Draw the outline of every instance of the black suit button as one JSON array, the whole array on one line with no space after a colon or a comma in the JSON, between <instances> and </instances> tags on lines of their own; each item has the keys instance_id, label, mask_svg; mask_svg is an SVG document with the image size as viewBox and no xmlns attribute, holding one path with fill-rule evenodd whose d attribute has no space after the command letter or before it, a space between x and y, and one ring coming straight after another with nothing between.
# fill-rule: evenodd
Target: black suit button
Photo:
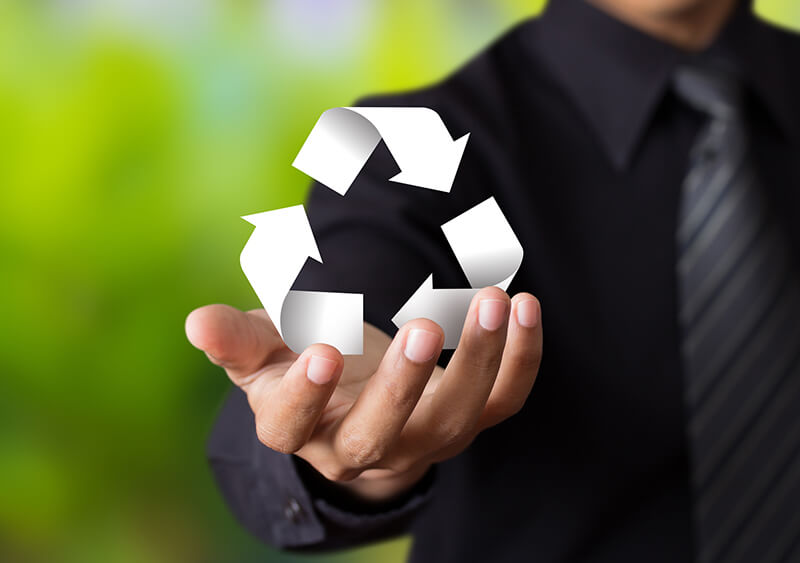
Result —
<instances>
[{"instance_id":1,"label":"black suit button","mask_svg":"<svg viewBox=\"0 0 800 563\"><path fill-rule=\"evenodd\" d=\"M290 497L285 504L283 509L285 518L293 523L297 523L300 519L302 515L303 510L298 501L294 498Z\"/></svg>"}]
</instances>

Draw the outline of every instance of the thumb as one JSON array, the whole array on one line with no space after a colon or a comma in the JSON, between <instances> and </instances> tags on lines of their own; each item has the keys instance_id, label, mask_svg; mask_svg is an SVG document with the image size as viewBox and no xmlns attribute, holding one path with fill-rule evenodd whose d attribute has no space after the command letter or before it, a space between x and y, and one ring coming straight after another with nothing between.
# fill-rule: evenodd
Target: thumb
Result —
<instances>
[{"instance_id":1,"label":"thumb","mask_svg":"<svg viewBox=\"0 0 800 563\"><path fill-rule=\"evenodd\" d=\"M205 352L212 362L225 368L232 381L239 386L246 384L250 375L272 361L273 357L282 360L293 359L297 356L286 347L270 319L263 310L252 311L247 313L226 305L209 305L192 311L186 319L185 327L187 338L193 346Z\"/></svg>"}]
</instances>

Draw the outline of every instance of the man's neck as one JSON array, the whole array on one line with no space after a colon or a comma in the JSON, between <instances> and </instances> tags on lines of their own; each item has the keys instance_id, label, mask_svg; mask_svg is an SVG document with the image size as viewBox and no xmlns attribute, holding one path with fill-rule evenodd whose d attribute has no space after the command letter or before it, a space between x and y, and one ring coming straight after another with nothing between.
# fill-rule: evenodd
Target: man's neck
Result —
<instances>
[{"instance_id":1,"label":"man's neck","mask_svg":"<svg viewBox=\"0 0 800 563\"><path fill-rule=\"evenodd\" d=\"M688 51L700 51L707 47L716 37L734 10L738 0L698 0L694 2L686 1L683 6L660 10L654 7L645 0L586 0L618 19L650 35Z\"/></svg>"}]
</instances>

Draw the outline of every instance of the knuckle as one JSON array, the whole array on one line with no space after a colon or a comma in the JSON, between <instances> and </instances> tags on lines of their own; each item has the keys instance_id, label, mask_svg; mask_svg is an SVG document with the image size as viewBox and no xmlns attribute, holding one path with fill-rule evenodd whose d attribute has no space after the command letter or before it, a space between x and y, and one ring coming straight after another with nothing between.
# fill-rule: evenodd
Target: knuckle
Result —
<instances>
[{"instance_id":1,"label":"knuckle","mask_svg":"<svg viewBox=\"0 0 800 563\"><path fill-rule=\"evenodd\" d=\"M300 449L303 445L300 439L293 435L285 429L272 423L256 422L256 432L258 440L266 446L280 453L290 454L295 452Z\"/></svg>"},{"instance_id":2,"label":"knuckle","mask_svg":"<svg viewBox=\"0 0 800 563\"><path fill-rule=\"evenodd\" d=\"M384 384L384 392L387 400L392 408L404 411L413 409L416 404L418 394L411 386L399 381L392 379Z\"/></svg>"},{"instance_id":3,"label":"knuckle","mask_svg":"<svg viewBox=\"0 0 800 563\"><path fill-rule=\"evenodd\" d=\"M320 415L320 409L316 404L300 401L290 401L288 410L292 413L292 418L299 424L304 424L314 420Z\"/></svg>"},{"instance_id":4,"label":"knuckle","mask_svg":"<svg viewBox=\"0 0 800 563\"><path fill-rule=\"evenodd\" d=\"M462 340L463 344L459 345L460 351L463 355L461 360L465 368L474 372L485 373L492 373L497 371L501 362L505 340L505 336L500 340L495 341L491 339L477 337L476 335L467 335Z\"/></svg>"},{"instance_id":5,"label":"knuckle","mask_svg":"<svg viewBox=\"0 0 800 563\"><path fill-rule=\"evenodd\" d=\"M362 431L346 431L341 434L339 441L339 451L346 465L351 468L364 468L377 462L383 458L385 453L385 448L381 442L365 437Z\"/></svg>"},{"instance_id":6,"label":"knuckle","mask_svg":"<svg viewBox=\"0 0 800 563\"><path fill-rule=\"evenodd\" d=\"M489 353L482 351L474 353L470 353L465 360L466 368L472 371L482 373L493 373L497 371L500 365L501 353L500 349Z\"/></svg>"},{"instance_id":7,"label":"knuckle","mask_svg":"<svg viewBox=\"0 0 800 563\"><path fill-rule=\"evenodd\" d=\"M351 480L358 476L359 472L349 468L347 468L338 463L328 463L320 467L314 467L326 480L333 482L346 482Z\"/></svg>"},{"instance_id":8,"label":"knuckle","mask_svg":"<svg viewBox=\"0 0 800 563\"><path fill-rule=\"evenodd\" d=\"M401 474L410 472L416 466L416 462L413 458L407 457L403 457L395 460L391 463L390 468L393 472Z\"/></svg>"},{"instance_id":9,"label":"knuckle","mask_svg":"<svg viewBox=\"0 0 800 563\"><path fill-rule=\"evenodd\" d=\"M467 432L468 426L465 421L457 419L453 419L438 423L434 432L439 448L445 448L453 446L463 441Z\"/></svg>"},{"instance_id":10,"label":"knuckle","mask_svg":"<svg viewBox=\"0 0 800 563\"><path fill-rule=\"evenodd\" d=\"M516 396L512 396L493 399L487 403L486 409L485 409L490 419L503 420L517 414L523 407L525 403L524 398L520 398Z\"/></svg>"},{"instance_id":11,"label":"knuckle","mask_svg":"<svg viewBox=\"0 0 800 563\"><path fill-rule=\"evenodd\" d=\"M451 445L451 446L438 450L432 458L433 463L438 463L452 458L464 451L471 444L475 437L476 436L470 436L464 438L458 442Z\"/></svg>"},{"instance_id":12,"label":"knuckle","mask_svg":"<svg viewBox=\"0 0 800 563\"><path fill-rule=\"evenodd\" d=\"M524 349L514 354L511 359L513 364L516 369L526 372L534 372L538 371L542 355L540 347Z\"/></svg>"}]
</instances>

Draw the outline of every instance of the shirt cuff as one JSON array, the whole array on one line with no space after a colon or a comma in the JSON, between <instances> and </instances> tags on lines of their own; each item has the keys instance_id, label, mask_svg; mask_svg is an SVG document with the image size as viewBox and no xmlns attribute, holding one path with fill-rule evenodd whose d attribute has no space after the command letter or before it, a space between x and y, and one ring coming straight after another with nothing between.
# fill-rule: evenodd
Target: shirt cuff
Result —
<instances>
[{"instance_id":1,"label":"shirt cuff","mask_svg":"<svg viewBox=\"0 0 800 563\"><path fill-rule=\"evenodd\" d=\"M381 504L364 503L347 494L337 485L328 481L303 460L292 455L281 454L257 443L256 469L260 477L257 492L266 521L271 523L270 534L275 544L282 546L332 549L352 546L406 533L415 516L431 497L435 478L435 469L431 470L408 492L389 503Z\"/></svg>"},{"instance_id":2,"label":"shirt cuff","mask_svg":"<svg viewBox=\"0 0 800 563\"><path fill-rule=\"evenodd\" d=\"M380 503L365 501L359 499L343 487L326 479L305 461L297 457L292 458L298 476L312 500L314 510L325 529L326 538L325 543L326 548L346 547L380 540L407 533L416 515L429 501L433 494L436 477L436 469L434 465L411 489L389 501Z\"/></svg>"},{"instance_id":3,"label":"shirt cuff","mask_svg":"<svg viewBox=\"0 0 800 563\"><path fill-rule=\"evenodd\" d=\"M232 511L243 525L261 540L275 547L310 551L351 547L406 533L419 510L423 508L433 494L436 469L428 472L411 490L387 503L378 504L361 502L340 486L327 480L308 464L296 456L279 453L259 443L255 432L253 417L243 393L234 391L226 402L209 442L209 461L219 487Z\"/></svg>"},{"instance_id":4,"label":"shirt cuff","mask_svg":"<svg viewBox=\"0 0 800 563\"><path fill-rule=\"evenodd\" d=\"M256 471L259 476L256 495L260 500L259 504L264 513L264 520L269 523L273 544L283 547L297 547L321 543L325 537L325 528L313 508L313 500L296 469L292 455L278 453L259 443L254 446L258 453L255 457Z\"/></svg>"}]
</instances>

